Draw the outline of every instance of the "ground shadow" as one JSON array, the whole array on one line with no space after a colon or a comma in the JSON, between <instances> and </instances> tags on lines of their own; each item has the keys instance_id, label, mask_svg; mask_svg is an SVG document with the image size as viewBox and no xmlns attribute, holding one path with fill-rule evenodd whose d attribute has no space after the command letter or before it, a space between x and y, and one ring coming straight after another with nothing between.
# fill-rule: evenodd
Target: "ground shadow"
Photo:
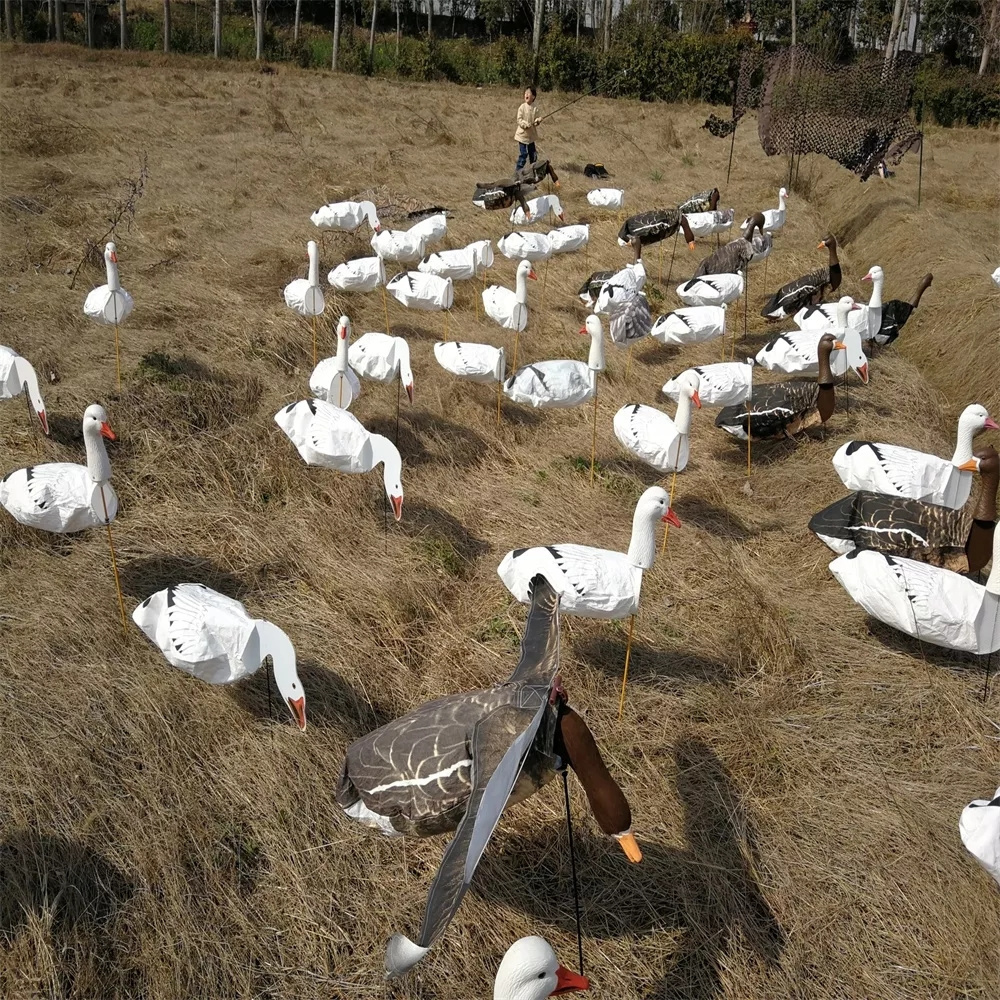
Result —
<instances>
[{"instance_id":1,"label":"ground shadow","mask_svg":"<svg viewBox=\"0 0 1000 1000\"><path fill-rule=\"evenodd\" d=\"M490 550L489 543L471 533L457 518L435 506L422 501L415 501L409 504L404 501L403 516L395 528L407 536L424 542L428 558L440 561L442 569L456 577L465 577L466 569L471 568L479 557ZM380 527L386 518L381 499L371 507L373 518Z\"/></svg>"},{"instance_id":2,"label":"ground shadow","mask_svg":"<svg viewBox=\"0 0 1000 1000\"><path fill-rule=\"evenodd\" d=\"M109 991L106 996L140 995L132 992L131 973L126 971L119 955L115 926L118 913L134 894L136 888L120 869L99 853L69 838L24 829L6 834L0 845L0 940L13 939L29 920L36 920L49 938L63 997L72 995L77 978L85 976L87 981L100 981Z\"/></svg>"},{"instance_id":3,"label":"ground shadow","mask_svg":"<svg viewBox=\"0 0 1000 1000\"><path fill-rule=\"evenodd\" d=\"M983 655L937 646L902 632L870 616L866 616L866 623L870 634L886 648L909 656L916 660L924 660L929 664L955 673L970 674L985 674L988 662L991 664L990 673L994 672L1000 664L1000 654Z\"/></svg>"},{"instance_id":4,"label":"ground shadow","mask_svg":"<svg viewBox=\"0 0 1000 1000\"><path fill-rule=\"evenodd\" d=\"M306 698L307 727L333 728L344 733L351 739L356 739L390 721L395 716L377 703L373 704L361 693L334 671L313 660L298 660L296 667ZM291 711L283 702L273 678L270 662L266 660L254 676L229 687L228 692L235 702L246 712L279 725L293 725Z\"/></svg>"},{"instance_id":5,"label":"ground shadow","mask_svg":"<svg viewBox=\"0 0 1000 1000\"><path fill-rule=\"evenodd\" d=\"M479 434L470 428L426 410L411 408L405 402L401 405L397 436L397 426L394 405L390 414L371 418L365 422L369 432L381 434L395 442L403 460L404 467L435 463L467 468L480 464L487 450L486 440ZM433 443L435 436L445 439L447 455L443 456L427 446L425 442Z\"/></svg>"},{"instance_id":6,"label":"ground shadow","mask_svg":"<svg viewBox=\"0 0 1000 1000\"><path fill-rule=\"evenodd\" d=\"M139 601L143 601L152 594L169 586L184 583L200 583L233 599L241 600L247 586L241 578L223 569L210 559L195 555L158 555L120 562L119 573L123 592Z\"/></svg>"},{"instance_id":7,"label":"ground shadow","mask_svg":"<svg viewBox=\"0 0 1000 1000\"><path fill-rule=\"evenodd\" d=\"M55 413L51 413L47 409L46 413L49 430L49 436L53 442L70 447L83 446L82 416L71 416Z\"/></svg>"},{"instance_id":8,"label":"ground shadow","mask_svg":"<svg viewBox=\"0 0 1000 1000\"><path fill-rule=\"evenodd\" d=\"M686 650L663 650L638 641L632 636L628 684L655 684L665 681L687 682L691 681L724 682L729 678L729 668L724 662ZM614 634L602 634L573 643L573 652L590 665L617 679L621 678L624 665L627 642L624 632L620 637Z\"/></svg>"},{"instance_id":9,"label":"ground shadow","mask_svg":"<svg viewBox=\"0 0 1000 1000\"><path fill-rule=\"evenodd\" d=\"M680 354L680 349L675 345L662 343L652 339L652 346L644 345L641 351L636 351L633 358L634 362L647 366L666 364L672 364Z\"/></svg>"},{"instance_id":10,"label":"ground shadow","mask_svg":"<svg viewBox=\"0 0 1000 1000\"><path fill-rule=\"evenodd\" d=\"M628 865L611 839L594 836L592 823L576 825L574 837L581 898L581 924L585 941L680 931L680 945L655 988L645 994L648 1000L710 1000L724 995L723 974L734 938L766 965L779 963L786 937L759 886L754 870L760 866L756 838L746 806L728 771L708 745L697 739L683 738L673 750L677 768L677 792L684 809L685 846L674 847L643 840L641 815L634 818L643 853L642 864ZM571 869L565 824L552 823L528 836L501 836L483 859L472 888L479 896L529 914L537 922L575 933ZM560 777L542 794L561 797Z\"/></svg>"},{"instance_id":11,"label":"ground shadow","mask_svg":"<svg viewBox=\"0 0 1000 1000\"><path fill-rule=\"evenodd\" d=\"M725 508L719 507L695 496L689 496L678 492L672 506L684 526L690 524L717 537L741 542L757 535L759 530L750 527L740 518Z\"/></svg>"},{"instance_id":12,"label":"ground shadow","mask_svg":"<svg viewBox=\"0 0 1000 1000\"><path fill-rule=\"evenodd\" d=\"M504 396L502 406L502 416L503 422L514 426L534 428L540 424L543 418L541 413L536 408L512 402L508 397Z\"/></svg>"},{"instance_id":13,"label":"ground shadow","mask_svg":"<svg viewBox=\"0 0 1000 1000\"><path fill-rule=\"evenodd\" d=\"M858 238L887 208L908 203L903 197L894 197L874 204L868 203L852 217L839 226L836 234L838 245L842 247L847 247L858 239Z\"/></svg>"}]
</instances>

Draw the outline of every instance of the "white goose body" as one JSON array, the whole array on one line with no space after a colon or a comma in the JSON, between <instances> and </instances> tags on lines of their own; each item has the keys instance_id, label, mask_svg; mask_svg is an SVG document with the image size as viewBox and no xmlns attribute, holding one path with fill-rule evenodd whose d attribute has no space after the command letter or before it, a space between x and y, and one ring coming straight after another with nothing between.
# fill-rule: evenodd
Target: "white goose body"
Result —
<instances>
[{"instance_id":1,"label":"white goose body","mask_svg":"<svg viewBox=\"0 0 1000 1000\"><path fill-rule=\"evenodd\" d=\"M406 271L398 274L387 283L385 290L406 307L423 311L442 311L452 307L454 300L454 288L452 279L440 277L434 274L417 271Z\"/></svg>"},{"instance_id":2,"label":"white goose body","mask_svg":"<svg viewBox=\"0 0 1000 1000\"><path fill-rule=\"evenodd\" d=\"M447 216L443 213L436 213L417 222L407 231L411 236L420 239L424 247L436 243L443 238L447 231Z\"/></svg>"},{"instance_id":3,"label":"white goose body","mask_svg":"<svg viewBox=\"0 0 1000 1000\"><path fill-rule=\"evenodd\" d=\"M589 243L589 225L578 224L560 227L552 230L547 234L551 245L553 254L571 252L581 249Z\"/></svg>"},{"instance_id":4,"label":"white goose body","mask_svg":"<svg viewBox=\"0 0 1000 1000\"><path fill-rule=\"evenodd\" d=\"M1000 884L1000 787L998 787L992 800L982 799L974 800L962 810L959 825L960 836L965 847L976 859L983 868Z\"/></svg>"},{"instance_id":5,"label":"white goose body","mask_svg":"<svg viewBox=\"0 0 1000 1000\"><path fill-rule=\"evenodd\" d=\"M110 483L111 467L102 438L114 439L104 407L94 403L84 412L83 432L88 464L50 463L10 471L0 481L0 503L20 524L55 533L68 533L105 525L117 517L118 499Z\"/></svg>"},{"instance_id":6,"label":"white goose body","mask_svg":"<svg viewBox=\"0 0 1000 1000\"><path fill-rule=\"evenodd\" d=\"M1000 288L1000 267L997 267L991 276L994 283Z\"/></svg>"},{"instance_id":7,"label":"white goose body","mask_svg":"<svg viewBox=\"0 0 1000 1000\"><path fill-rule=\"evenodd\" d=\"M369 292L386 283L386 273L383 259L378 256L353 259L342 263L328 273L327 282L337 290L352 292Z\"/></svg>"},{"instance_id":8,"label":"white goose body","mask_svg":"<svg viewBox=\"0 0 1000 1000\"><path fill-rule=\"evenodd\" d=\"M973 458L973 436L984 429L1000 429L982 405L970 404L959 417L955 452L950 460L912 449L883 443L857 440L846 442L833 456L832 463L843 484L850 490L863 490L915 499L956 509L965 505L970 495L975 465Z\"/></svg>"},{"instance_id":9,"label":"white goose body","mask_svg":"<svg viewBox=\"0 0 1000 1000\"><path fill-rule=\"evenodd\" d=\"M788 196L787 191L783 186L778 193L778 207L775 209L766 209L761 211L764 217L763 233L772 233L784 227L786 219L786 199ZM743 223L741 228L745 228L749 219Z\"/></svg>"},{"instance_id":10,"label":"white goose body","mask_svg":"<svg viewBox=\"0 0 1000 1000\"><path fill-rule=\"evenodd\" d=\"M0 345L0 399L14 399L20 397L27 386L28 397L45 434L49 433L46 411L39 387L37 375L32 365L25 359L10 348Z\"/></svg>"},{"instance_id":11,"label":"white goose body","mask_svg":"<svg viewBox=\"0 0 1000 1000\"><path fill-rule=\"evenodd\" d=\"M378 232L381 227L377 217L375 204L369 201L359 202L345 201L322 206L311 215L311 220L317 228L347 231L354 231L366 221L373 232Z\"/></svg>"},{"instance_id":12,"label":"white goose body","mask_svg":"<svg viewBox=\"0 0 1000 1000\"><path fill-rule=\"evenodd\" d=\"M874 618L924 642L952 649L983 655L1000 649L1000 530L994 533L992 569L985 587L963 575L918 561L865 549L842 555L829 564L830 570L854 601Z\"/></svg>"},{"instance_id":13,"label":"white goose body","mask_svg":"<svg viewBox=\"0 0 1000 1000\"><path fill-rule=\"evenodd\" d=\"M370 243L376 254L384 260L400 263L417 262L425 255L425 241L420 232L393 230L379 230L373 236Z\"/></svg>"},{"instance_id":14,"label":"white goose body","mask_svg":"<svg viewBox=\"0 0 1000 1000\"><path fill-rule=\"evenodd\" d=\"M448 341L434 343L434 355L440 366L453 375L473 382L493 383L503 380L505 373L505 349L484 344Z\"/></svg>"},{"instance_id":15,"label":"white goose body","mask_svg":"<svg viewBox=\"0 0 1000 1000\"><path fill-rule=\"evenodd\" d=\"M735 209L731 208L726 210L719 210L687 214L686 217L692 234L696 237L704 237L717 233L721 233L731 229L733 224Z\"/></svg>"},{"instance_id":16,"label":"white goose body","mask_svg":"<svg viewBox=\"0 0 1000 1000\"><path fill-rule=\"evenodd\" d=\"M367 473L382 463L385 489L397 520L401 517L403 498L401 479L401 457L395 445L382 435L372 434L350 413L322 400L310 399L296 402L284 407L275 415L274 420L292 442L306 463L348 473Z\"/></svg>"},{"instance_id":17,"label":"white goose body","mask_svg":"<svg viewBox=\"0 0 1000 1000\"><path fill-rule=\"evenodd\" d=\"M350 345L348 353L349 364L360 377L383 383L390 382L398 377L412 403L413 397L413 377L410 361L410 353L407 341L403 338L389 335L381 332L368 332Z\"/></svg>"},{"instance_id":18,"label":"white goose body","mask_svg":"<svg viewBox=\"0 0 1000 1000\"><path fill-rule=\"evenodd\" d=\"M847 317L847 329L855 330L860 334L862 341L874 340L881 326L882 308L882 291L884 283L884 273L878 265L872 267L862 280L871 280L873 284L873 292L868 305L858 305L857 309L850 311ZM837 312L837 303L824 303L813 307L807 306L802 308L794 315L793 320L800 329L825 333L835 327L838 321Z\"/></svg>"},{"instance_id":19,"label":"white goose body","mask_svg":"<svg viewBox=\"0 0 1000 1000\"><path fill-rule=\"evenodd\" d=\"M621 301L632 297L640 292L644 287L647 275L642 259L628 265L617 272L602 285L593 306L593 312L600 315L609 313L612 303Z\"/></svg>"},{"instance_id":20,"label":"white goose body","mask_svg":"<svg viewBox=\"0 0 1000 1000\"><path fill-rule=\"evenodd\" d=\"M493 265L494 257L491 242L485 239L459 249L439 251L423 258L416 267L418 271L453 280L466 280L474 278L484 269Z\"/></svg>"},{"instance_id":21,"label":"white goose body","mask_svg":"<svg viewBox=\"0 0 1000 1000\"><path fill-rule=\"evenodd\" d=\"M337 327L337 348L335 356L321 360L311 373L309 381L310 390L316 398L322 399L342 409L349 409L353 402L361 393L360 381L350 366L349 355L351 325L348 316L341 316Z\"/></svg>"},{"instance_id":22,"label":"white goose body","mask_svg":"<svg viewBox=\"0 0 1000 1000\"><path fill-rule=\"evenodd\" d=\"M591 400L597 392L597 374L605 369L605 357L603 345L603 331L599 317L590 315L582 332L591 336L590 352L587 362L572 360L551 360L538 362L519 369L504 383L504 392L512 401L526 404L536 408L570 408Z\"/></svg>"},{"instance_id":23,"label":"white goose body","mask_svg":"<svg viewBox=\"0 0 1000 1000\"><path fill-rule=\"evenodd\" d=\"M561 222L565 221L564 213L558 196L552 195L543 195L526 201L530 217L526 217L520 205L516 205L513 209L510 216L510 222L515 225L519 225L528 223L533 224L544 221L550 213Z\"/></svg>"},{"instance_id":24,"label":"white goose body","mask_svg":"<svg viewBox=\"0 0 1000 1000\"><path fill-rule=\"evenodd\" d=\"M633 520L632 540L627 553L570 543L513 550L506 554L498 567L498 573L510 593L521 603L530 603L529 584L534 575L542 573L560 595L560 610L568 614L591 618L614 619L628 617L638 610L643 570L652 567L656 549L655 525L662 519L680 525L670 508L666 491L658 487L651 487L640 497Z\"/></svg>"},{"instance_id":25,"label":"white goose body","mask_svg":"<svg viewBox=\"0 0 1000 1000\"><path fill-rule=\"evenodd\" d=\"M545 260L553 254L553 245L546 235L539 233L518 231L507 234L498 241L498 247L503 255L509 259L513 259L533 261Z\"/></svg>"},{"instance_id":26,"label":"white goose body","mask_svg":"<svg viewBox=\"0 0 1000 1000\"><path fill-rule=\"evenodd\" d=\"M118 261L115 244L110 242L106 244L104 255L107 283L90 290L84 304L84 313L90 318L104 325L121 324L130 314L135 306L131 295L121 287L118 268Z\"/></svg>"},{"instance_id":27,"label":"white goose body","mask_svg":"<svg viewBox=\"0 0 1000 1000\"><path fill-rule=\"evenodd\" d=\"M605 188L591 189L587 194L587 201L591 206L618 210L623 208L625 193L623 189Z\"/></svg>"},{"instance_id":28,"label":"white goose body","mask_svg":"<svg viewBox=\"0 0 1000 1000\"><path fill-rule=\"evenodd\" d=\"M319 283L319 261L318 248L315 241L308 241L307 248L309 263L308 277L304 279L295 279L284 287L284 297L286 305L302 317L311 317L321 315L325 308L324 296Z\"/></svg>"},{"instance_id":29,"label":"white goose body","mask_svg":"<svg viewBox=\"0 0 1000 1000\"><path fill-rule=\"evenodd\" d=\"M678 296L687 306L719 306L733 302L743 294L744 280L742 274L722 274L704 275L690 280L679 285L676 290Z\"/></svg>"},{"instance_id":30,"label":"white goose body","mask_svg":"<svg viewBox=\"0 0 1000 1000\"><path fill-rule=\"evenodd\" d=\"M482 301L486 314L503 328L522 331L526 328L528 317L527 294L527 280L537 278L529 260L522 260L518 267L516 275L516 287L513 291L502 286L492 285L482 291Z\"/></svg>"},{"instance_id":31,"label":"white goose body","mask_svg":"<svg viewBox=\"0 0 1000 1000\"><path fill-rule=\"evenodd\" d=\"M220 685L232 683L255 673L266 656L271 656L278 688L300 728L305 729L305 697L296 670L295 650L286 634L268 621L251 618L243 604L200 584L182 583L161 590L142 601L132 612L133 621L159 650L171 665L209 684Z\"/></svg>"},{"instance_id":32,"label":"white goose body","mask_svg":"<svg viewBox=\"0 0 1000 1000\"><path fill-rule=\"evenodd\" d=\"M861 334L858 329L847 326L847 317L859 309L849 297L843 297L837 304L833 327L820 330L806 330L792 331L780 334L767 343L756 355L757 364L769 370L817 375L819 371L818 344L824 333L832 332L839 341L845 344L846 350L837 349L831 353L830 362L831 371L834 376L843 376L849 368L855 371L864 383L868 383L868 359L864 353Z\"/></svg>"},{"instance_id":33,"label":"white goose body","mask_svg":"<svg viewBox=\"0 0 1000 1000\"><path fill-rule=\"evenodd\" d=\"M722 362L690 368L666 382L661 391L675 401L679 401L683 385L691 374L697 376L699 398L703 406L714 407L723 407L745 403L750 397L752 389L752 373L755 362L752 358L744 362Z\"/></svg>"},{"instance_id":34,"label":"white goose body","mask_svg":"<svg viewBox=\"0 0 1000 1000\"><path fill-rule=\"evenodd\" d=\"M723 335L725 331L726 306L699 306L682 308L658 318L652 327L650 335L661 343L681 346L705 342Z\"/></svg>"},{"instance_id":35,"label":"white goose body","mask_svg":"<svg viewBox=\"0 0 1000 1000\"><path fill-rule=\"evenodd\" d=\"M619 442L643 462L662 472L683 471L688 463L690 451L690 422L692 401L700 409L699 382L697 375L687 374L679 397L674 419L654 407L631 403L619 409L614 418L614 432Z\"/></svg>"}]
</instances>

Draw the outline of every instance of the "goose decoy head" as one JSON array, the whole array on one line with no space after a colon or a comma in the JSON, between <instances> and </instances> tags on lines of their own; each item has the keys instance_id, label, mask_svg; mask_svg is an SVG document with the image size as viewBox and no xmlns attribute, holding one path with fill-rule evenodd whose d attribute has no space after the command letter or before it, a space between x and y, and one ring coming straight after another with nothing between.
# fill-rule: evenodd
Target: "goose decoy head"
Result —
<instances>
[{"instance_id":1,"label":"goose decoy head","mask_svg":"<svg viewBox=\"0 0 1000 1000\"><path fill-rule=\"evenodd\" d=\"M882 269L879 265L873 265L865 276L860 280L865 281L872 281L873 283L878 280L882 280L884 276L884 273Z\"/></svg>"},{"instance_id":2,"label":"goose decoy head","mask_svg":"<svg viewBox=\"0 0 1000 1000\"><path fill-rule=\"evenodd\" d=\"M523 937L513 944L505 954L496 975L494 987L494 1000L539 1000L572 992L589 990L589 982L586 978L566 969L561 965L549 944L540 936Z\"/></svg>"},{"instance_id":3,"label":"goose decoy head","mask_svg":"<svg viewBox=\"0 0 1000 1000\"><path fill-rule=\"evenodd\" d=\"M337 330L338 338L342 340L348 339L351 329L351 324L349 319L346 315L342 315L339 320Z\"/></svg>"},{"instance_id":4,"label":"goose decoy head","mask_svg":"<svg viewBox=\"0 0 1000 1000\"><path fill-rule=\"evenodd\" d=\"M118 263L115 243L111 242L107 242L105 249L105 261L113 263Z\"/></svg>"},{"instance_id":5,"label":"goose decoy head","mask_svg":"<svg viewBox=\"0 0 1000 1000\"><path fill-rule=\"evenodd\" d=\"M678 383L681 392L689 397L697 408L701 408L702 404L699 396L700 380L698 374L692 371L688 371L679 376Z\"/></svg>"},{"instance_id":6,"label":"goose decoy head","mask_svg":"<svg viewBox=\"0 0 1000 1000\"><path fill-rule=\"evenodd\" d=\"M114 442L116 437L109 423L108 416L104 407L99 404L91 404L85 411L83 422L83 431L85 438L89 434L96 434Z\"/></svg>"},{"instance_id":7,"label":"goose decoy head","mask_svg":"<svg viewBox=\"0 0 1000 1000\"><path fill-rule=\"evenodd\" d=\"M959 426L967 424L972 428L974 434L981 430L987 429L1000 430L1000 426L992 418L985 407L980 404L969 404L959 417Z\"/></svg>"},{"instance_id":8,"label":"goose decoy head","mask_svg":"<svg viewBox=\"0 0 1000 1000\"><path fill-rule=\"evenodd\" d=\"M718 188L713 188L713 189L709 197L709 211L716 211L720 198L720 193Z\"/></svg>"},{"instance_id":9,"label":"goose decoy head","mask_svg":"<svg viewBox=\"0 0 1000 1000\"><path fill-rule=\"evenodd\" d=\"M585 323L579 330L579 335L589 335L592 339L596 337L601 337L603 333L603 329L600 317L593 313L587 316Z\"/></svg>"},{"instance_id":10,"label":"goose decoy head","mask_svg":"<svg viewBox=\"0 0 1000 1000\"><path fill-rule=\"evenodd\" d=\"M818 343L818 354L822 355L826 354L827 359L834 350L847 350L847 345L835 338L833 334L827 333L822 336Z\"/></svg>"},{"instance_id":11,"label":"goose decoy head","mask_svg":"<svg viewBox=\"0 0 1000 1000\"><path fill-rule=\"evenodd\" d=\"M821 249L825 248L831 250L835 250L837 246L836 238L832 235L828 235L821 240L818 244L817 249Z\"/></svg>"},{"instance_id":12,"label":"goose decoy head","mask_svg":"<svg viewBox=\"0 0 1000 1000\"><path fill-rule=\"evenodd\" d=\"M991 475L996 475L1000 469L1000 455L995 448L990 445L985 448L974 452L974 461L976 462L979 474L984 476Z\"/></svg>"},{"instance_id":13,"label":"goose decoy head","mask_svg":"<svg viewBox=\"0 0 1000 1000\"><path fill-rule=\"evenodd\" d=\"M744 238L748 240L752 240L753 235L755 228L763 235L766 220L762 212L758 212L747 219L747 227L744 233Z\"/></svg>"}]
</instances>

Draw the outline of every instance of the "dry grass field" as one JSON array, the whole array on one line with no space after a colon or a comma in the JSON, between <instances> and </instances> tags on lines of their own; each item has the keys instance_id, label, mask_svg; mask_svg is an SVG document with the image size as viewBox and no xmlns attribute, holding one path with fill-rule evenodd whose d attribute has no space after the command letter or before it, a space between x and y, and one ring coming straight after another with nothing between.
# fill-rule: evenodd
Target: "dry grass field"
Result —
<instances>
[{"instance_id":1,"label":"dry grass field","mask_svg":"<svg viewBox=\"0 0 1000 1000\"><path fill-rule=\"evenodd\" d=\"M471 205L473 183L511 170L516 93L377 80L54 46L2 49L1 341L25 354L42 374L53 436L37 440L18 401L0 405L0 473L39 461L83 461L82 410L101 401L119 438L109 449L121 510L114 530L127 609L171 581L203 581L286 629L296 646L311 725L301 734L277 703L270 718L264 672L232 689L207 687L170 667L132 624L123 639L104 534L52 537L0 517L0 987L9 998L412 998L458 1000L488 996L499 957L518 936L539 932L573 965L576 938L561 791L555 783L505 816L449 934L405 981L383 982L383 944L393 930L415 934L445 840L388 841L343 817L332 798L345 746L370 729L440 694L489 685L511 672L525 615L494 572L503 552L518 545L575 540L625 549L635 500L656 475L628 458L612 436L612 413L630 400L668 406L659 386L687 365L719 359L720 342L682 351L647 342L633 356L609 345L609 372L600 389L597 484L589 487L590 411L530 411L507 402L499 430L490 388L457 382L433 362L441 317L390 306L392 328L413 346L416 401L401 412L404 518L385 527L380 475L348 476L305 466L271 418L281 406L308 395L310 328L283 306L281 287L305 271L312 210L380 186L394 198L449 207L448 247L507 231L504 216ZM563 617L563 677L630 801L645 861L632 867L594 824L578 782L570 779L581 872L585 957L595 997L805 1000L996 997L1000 918L996 886L963 850L957 827L961 807L1000 781L1000 690L984 703L983 664L915 643L866 618L826 571L832 554L807 531L808 516L844 493L829 458L844 439L867 436L950 454L957 413L972 400L1000 410L997 261L1000 176L995 132L933 129L928 134L920 210L915 154L890 179L862 183L830 161L805 157L768 270L767 291L826 260L815 243L829 231L841 241L845 293L870 294L859 278L876 262L886 270L886 298L907 297L927 270L935 280L897 346L873 359L871 384L842 393L826 439L758 447L748 493L743 450L696 410L689 468L677 480L678 528L644 584L624 720L616 719L626 625ZM543 126L542 150L561 172L567 220L592 222L590 253L559 256L531 289L522 358L586 357L577 287L589 271L630 259L616 244L617 219L587 206L583 163L605 161L633 213L724 183L729 145L699 128L709 109L584 99ZM137 303L122 331L124 386L116 391L112 334L83 317L85 292L105 279L99 251L87 255L144 160L149 167L142 194L116 233L122 281ZM744 214L774 204L788 162L762 155L754 122L739 131L725 203ZM473 313L474 286L458 282L451 336L510 345L510 337ZM367 385L354 411L368 427L393 434L395 389ZM657 312L678 306L673 288L715 244L704 241L696 255L679 246L670 285L647 285ZM748 355L774 333L757 314L765 295L762 264L751 272ZM320 273L369 249L362 233L323 238ZM344 297L356 334L385 327L379 296ZM512 286L515 263L499 257L493 279ZM568 97L540 94L543 114ZM324 349L339 311L327 306Z\"/></svg>"}]
</instances>

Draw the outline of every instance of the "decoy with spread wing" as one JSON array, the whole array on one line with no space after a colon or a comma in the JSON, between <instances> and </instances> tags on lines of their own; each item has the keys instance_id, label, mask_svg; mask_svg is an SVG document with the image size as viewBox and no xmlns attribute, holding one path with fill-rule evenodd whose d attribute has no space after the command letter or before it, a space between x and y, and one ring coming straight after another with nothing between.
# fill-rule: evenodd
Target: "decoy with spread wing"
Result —
<instances>
[{"instance_id":1,"label":"decoy with spread wing","mask_svg":"<svg viewBox=\"0 0 1000 1000\"><path fill-rule=\"evenodd\" d=\"M1000 460L995 449L991 447L976 453L975 461L982 479L982 489L976 504L956 509L909 498L864 491L854 492L815 514L809 523L810 530L836 553L843 554L857 548L866 548L907 557L961 572L979 572L990 560L997 509L997 489L1000 482Z\"/></svg>"},{"instance_id":2,"label":"decoy with spread wing","mask_svg":"<svg viewBox=\"0 0 1000 1000\"><path fill-rule=\"evenodd\" d=\"M880 324L878 330L874 333L873 338L880 346L886 346L892 343L899 335L902 328L916 309L924 292L930 287L934 276L928 272L920 281L912 299L908 301L900 300L891 300L882 304Z\"/></svg>"},{"instance_id":3,"label":"decoy with spread wing","mask_svg":"<svg viewBox=\"0 0 1000 1000\"><path fill-rule=\"evenodd\" d=\"M416 942L395 933L386 950L386 969L390 976L400 976L419 962L444 932L458 908L504 809L529 797L554 777L558 761L575 769L600 827L618 841L629 860L641 861L641 852L631 831L632 819L628 801L606 768L587 724L567 703L559 678L559 595L544 576L536 575L529 585L530 606L517 667L508 680L489 689L447 696L422 706L353 743L347 750L335 798L349 816L388 835L430 836L455 830L429 892L423 922Z\"/></svg>"},{"instance_id":4,"label":"decoy with spread wing","mask_svg":"<svg viewBox=\"0 0 1000 1000\"><path fill-rule=\"evenodd\" d=\"M829 253L829 263L827 267L818 269L792 281L781 287L768 301L761 310L760 314L766 318L776 320L793 316L801 307L811 304L818 304L827 290L831 293L839 288L842 277L841 267L837 254L837 241L833 235L823 238L816 249L826 248Z\"/></svg>"}]
</instances>

